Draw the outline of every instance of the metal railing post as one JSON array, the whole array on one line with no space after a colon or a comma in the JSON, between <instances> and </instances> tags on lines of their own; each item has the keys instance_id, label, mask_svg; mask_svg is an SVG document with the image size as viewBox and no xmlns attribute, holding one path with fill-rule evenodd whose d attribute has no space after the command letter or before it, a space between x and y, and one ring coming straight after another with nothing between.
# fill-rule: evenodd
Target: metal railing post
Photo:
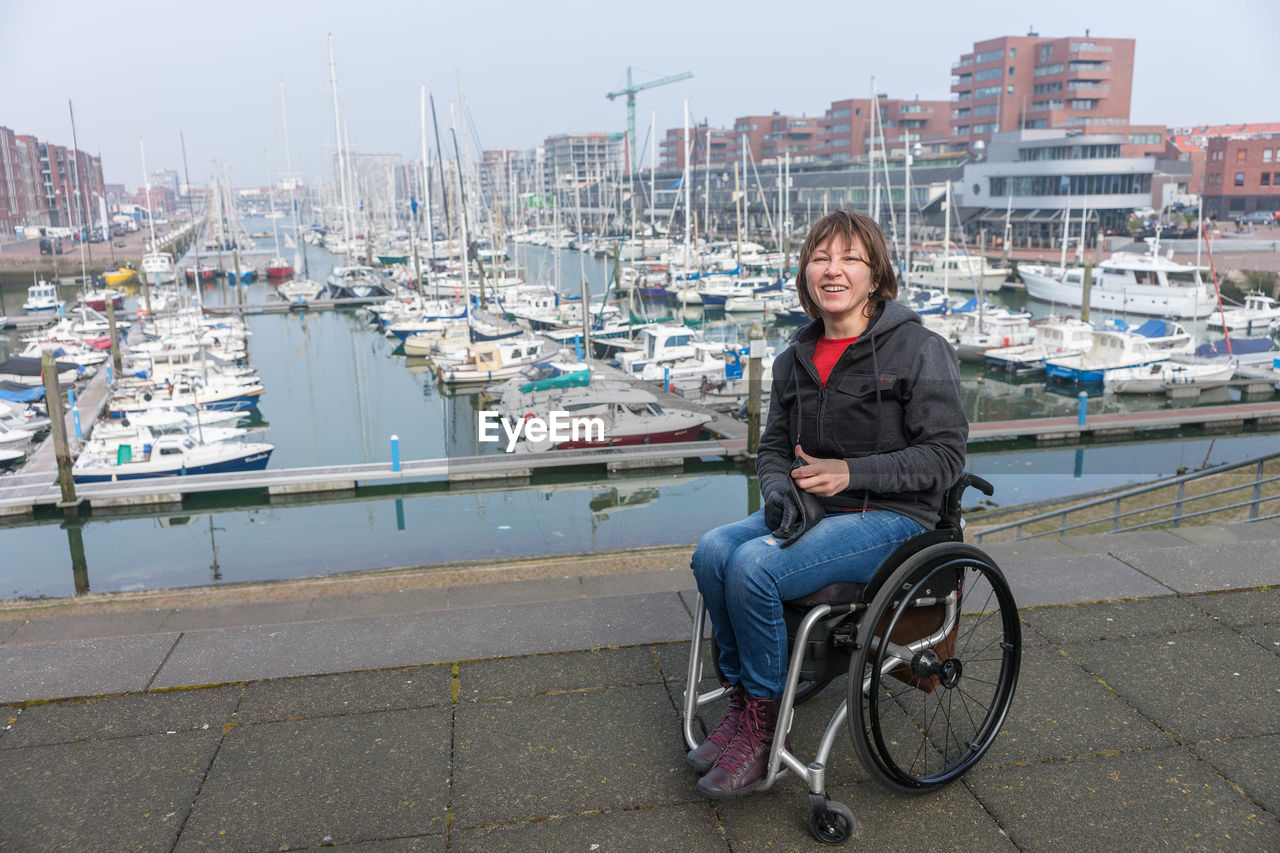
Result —
<instances>
[{"instance_id":1,"label":"metal railing post","mask_svg":"<svg viewBox=\"0 0 1280 853\"><path fill-rule=\"evenodd\" d=\"M1255 474L1255 479L1249 513L1249 517L1251 521L1257 520L1258 516L1258 508L1261 495L1261 483L1263 471L1264 460L1259 460L1256 467Z\"/></svg>"},{"instance_id":2,"label":"metal railing post","mask_svg":"<svg viewBox=\"0 0 1280 853\"><path fill-rule=\"evenodd\" d=\"M1179 482L1177 492L1177 499L1172 526L1176 528L1179 527L1183 509L1183 502L1185 490L1185 482Z\"/></svg>"}]
</instances>

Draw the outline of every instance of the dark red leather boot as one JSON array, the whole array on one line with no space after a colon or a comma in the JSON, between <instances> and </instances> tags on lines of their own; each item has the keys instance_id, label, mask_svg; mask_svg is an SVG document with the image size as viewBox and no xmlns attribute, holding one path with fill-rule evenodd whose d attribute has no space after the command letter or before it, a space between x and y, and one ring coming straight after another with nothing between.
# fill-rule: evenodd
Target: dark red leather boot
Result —
<instances>
[{"instance_id":1,"label":"dark red leather boot","mask_svg":"<svg viewBox=\"0 0 1280 853\"><path fill-rule=\"evenodd\" d=\"M780 700L764 699L748 696L734 736L710 769L698 782L698 789L711 798L721 800L734 799L755 791L763 781L766 773L780 707Z\"/></svg>"},{"instance_id":2,"label":"dark red leather boot","mask_svg":"<svg viewBox=\"0 0 1280 853\"><path fill-rule=\"evenodd\" d=\"M746 706L747 694L741 686L731 686L725 682L724 686L729 692L729 707L723 719L711 731L704 742L686 755L686 762L691 768L700 773L705 773L719 757L734 735L742 712Z\"/></svg>"}]
</instances>

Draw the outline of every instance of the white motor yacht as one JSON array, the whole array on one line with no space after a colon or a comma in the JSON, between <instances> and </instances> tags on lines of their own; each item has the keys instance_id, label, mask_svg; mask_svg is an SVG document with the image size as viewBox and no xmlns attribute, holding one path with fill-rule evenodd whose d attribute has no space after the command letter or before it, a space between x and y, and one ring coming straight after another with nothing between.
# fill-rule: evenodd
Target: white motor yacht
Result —
<instances>
[{"instance_id":1,"label":"white motor yacht","mask_svg":"<svg viewBox=\"0 0 1280 853\"><path fill-rule=\"evenodd\" d=\"M1119 252L1099 264L1092 272L1089 301L1090 310L1181 319L1205 318L1216 310L1216 296L1201 276L1202 268L1177 263L1166 257L1152 253L1138 254ZM1034 299L1056 305L1082 307L1084 292L1084 270L1080 267L1065 267L1045 273L1033 272L1029 265L1019 269L1027 294Z\"/></svg>"}]
</instances>

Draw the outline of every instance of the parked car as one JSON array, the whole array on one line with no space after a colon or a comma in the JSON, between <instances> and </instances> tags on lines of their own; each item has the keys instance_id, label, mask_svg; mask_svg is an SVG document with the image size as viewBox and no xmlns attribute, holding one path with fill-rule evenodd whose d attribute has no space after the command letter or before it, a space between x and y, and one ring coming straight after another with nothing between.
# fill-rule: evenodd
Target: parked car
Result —
<instances>
[{"instance_id":1,"label":"parked car","mask_svg":"<svg viewBox=\"0 0 1280 853\"><path fill-rule=\"evenodd\" d=\"M1276 214L1271 211L1258 210L1242 216L1242 222L1249 224L1270 224L1276 221Z\"/></svg>"}]
</instances>

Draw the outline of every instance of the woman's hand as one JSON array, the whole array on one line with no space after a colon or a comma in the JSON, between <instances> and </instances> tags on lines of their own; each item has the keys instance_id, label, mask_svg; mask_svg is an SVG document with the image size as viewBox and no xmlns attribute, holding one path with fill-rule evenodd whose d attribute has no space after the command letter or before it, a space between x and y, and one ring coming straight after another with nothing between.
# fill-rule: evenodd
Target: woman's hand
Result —
<instances>
[{"instance_id":1,"label":"woman's hand","mask_svg":"<svg viewBox=\"0 0 1280 853\"><path fill-rule=\"evenodd\" d=\"M804 451L799 444L795 446L795 455L801 457L809 463L793 469L790 474L799 488L816 495L830 497L849 488L849 469L843 459L826 459L818 458Z\"/></svg>"}]
</instances>

